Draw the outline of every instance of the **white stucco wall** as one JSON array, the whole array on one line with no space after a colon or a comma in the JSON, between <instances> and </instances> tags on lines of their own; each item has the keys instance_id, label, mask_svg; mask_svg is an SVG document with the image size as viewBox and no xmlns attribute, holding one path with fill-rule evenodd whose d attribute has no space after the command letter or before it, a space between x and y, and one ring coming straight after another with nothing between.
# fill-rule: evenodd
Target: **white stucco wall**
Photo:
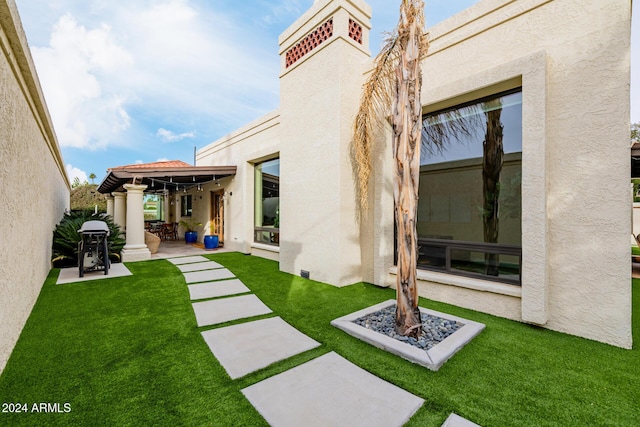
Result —
<instances>
[{"instance_id":1,"label":"white stucco wall","mask_svg":"<svg viewBox=\"0 0 640 427\"><path fill-rule=\"evenodd\" d=\"M522 287L420 270L418 277L421 296L628 348L631 344L631 291L629 246L630 210L628 161L630 1L624 0L600 0L586 3L578 0L485 0L430 29L431 50L423 65L423 103L425 113L522 86L523 102L522 206ZM200 150L198 165L238 165L238 174L224 186L233 196L226 199L225 244L228 248L280 260L280 269L297 275L303 269L311 272L311 278L340 286L364 279L381 286L394 286L393 256L394 252L391 137L382 129L375 147L369 217L359 226L355 220L356 207L348 152L352 123L366 72L372 63L367 49L370 9L362 0L319 0L279 38L282 61L281 109ZM279 252L264 253L264 248L253 245L253 164L279 155L281 162L281 243ZM333 16L336 34L287 68L284 53L328 19ZM365 26L365 43L359 45L342 33L341 26L350 16Z\"/></svg>"},{"instance_id":2,"label":"white stucco wall","mask_svg":"<svg viewBox=\"0 0 640 427\"><path fill-rule=\"evenodd\" d=\"M325 0L318 2L280 37L281 56L313 29L318 27L329 19L333 19L334 35L287 69L284 64L281 76L281 223L280 270L299 275L301 270L310 271L310 278L340 286L351 284L362 280L362 265L358 225L355 219L356 206L353 177L349 153L353 122L358 106L365 72L370 65L370 54L368 48L368 34L371 9L365 2L352 0L334 1ZM356 20L364 29L364 39L361 45L348 36L349 18ZM299 213L304 205L304 215Z\"/></svg>"},{"instance_id":3,"label":"white stucco wall","mask_svg":"<svg viewBox=\"0 0 640 427\"><path fill-rule=\"evenodd\" d=\"M0 5L0 183L0 250L2 256L0 260L0 372L4 368L50 269L52 232L68 207L70 189L60 152L19 19L13 0L1 0Z\"/></svg>"},{"instance_id":4,"label":"white stucco wall","mask_svg":"<svg viewBox=\"0 0 640 427\"><path fill-rule=\"evenodd\" d=\"M200 150L197 155L197 165L237 165L237 175L225 187L229 195L225 199L225 247L280 261L280 270L300 275L300 270L310 271L311 278L340 286L362 281L362 265L358 225L355 220L355 202L352 172L348 152L353 119L357 110L364 71L370 66L368 39L370 7L361 0L322 0L317 2L279 37L282 61L280 110L254 122ZM280 157L280 247L274 248L253 243L254 164L274 157ZM285 64L286 52L329 19L333 19L333 35L291 66ZM349 18L356 20L364 28L362 45L348 36Z\"/></svg>"},{"instance_id":5,"label":"white stucco wall","mask_svg":"<svg viewBox=\"0 0 640 427\"><path fill-rule=\"evenodd\" d=\"M209 197L210 191L217 191L221 188L225 190L224 205L224 244L226 248L245 253L251 253L272 259L277 259L278 252L261 250L252 248L253 244L254 214L254 164L272 158L279 157L280 141L280 112L275 111L206 146L197 153L196 162L198 166L237 166L236 176L221 180L221 186L208 185L204 187L205 197ZM202 215L196 218L204 224L210 217L210 201L206 207L198 212Z\"/></svg>"},{"instance_id":6,"label":"white stucco wall","mask_svg":"<svg viewBox=\"0 0 640 427\"><path fill-rule=\"evenodd\" d=\"M626 0L603 0L588 2L576 0L485 0L431 29L431 51L423 66L424 85L422 102L427 112L522 85L523 94L522 239L523 263L521 296L504 298L496 304L496 295L509 295L511 286L459 279L443 280L435 274L422 274L421 295L518 320L539 324L549 328L627 348L631 348L631 292L629 242L630 219L628 126L629 122L629 76L630 2ZM375 263L387 264L392 253ZM393 241L392 229L386 236L386 241Z\"/></svg>"}]
</instances>

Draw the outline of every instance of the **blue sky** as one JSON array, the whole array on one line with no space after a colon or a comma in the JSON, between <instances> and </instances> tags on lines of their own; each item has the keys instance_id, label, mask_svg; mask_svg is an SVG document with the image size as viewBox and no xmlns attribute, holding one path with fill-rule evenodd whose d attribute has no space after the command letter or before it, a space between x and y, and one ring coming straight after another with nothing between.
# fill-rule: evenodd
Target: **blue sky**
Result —
<instances>
[{"instance_id":1,"label":"blue sky","mask_svg":"<svg viewBox=\"0 0 640 427\"><path fill-rule=\"evenodd\" d=\"M182 160L192 164L194 147L200 148L278 107L279 81L278 35L313 4L313 0L16 0L37 70L71 180L77 175L83 182L93 172L101 182L108 167L165 160ZM371 51L378 52L382 32L392 30L397 22L399 2L388 0L366 0L373 8ZM425 12L429 27L474 4L476 0L427 0ZM640 122L640 99L632 94L632 122ZM638 50L640 38L634 21L632 50ZM632 54L632 69L637 69L638 55ZM632 92L640 85L632 74Z\"/></svg>"}]
</instances>

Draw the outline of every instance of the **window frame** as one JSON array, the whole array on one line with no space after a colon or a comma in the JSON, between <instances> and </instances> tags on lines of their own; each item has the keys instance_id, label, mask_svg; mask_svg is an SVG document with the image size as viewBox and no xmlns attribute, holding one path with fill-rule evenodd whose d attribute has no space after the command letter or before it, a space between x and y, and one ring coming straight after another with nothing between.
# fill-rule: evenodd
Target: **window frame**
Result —
<instances>
[{"instance_id":1,"label":"window frame","mask_svg":"<svg viewBox=\"0 0 640 427\"><path fill-rule=\"evenodd\" d=\"M183 194L185 195L181 195L180 200L181 217L192 217L193 211L193 199L191 194Z\"/></svg>"},{"instance_id":2,"label":"window frame","mask_svg":"<svg viewBox=\"0 0 640 427\"><path fill-rule=\"evenodd\" d=\"M276 210L276 214L278 218L278 226L257 226L257 205L258 195L262 200L262 190L264 187L264 178L261 177L260 183L258 183L258 173L262 174L261 169L261 165L278 160L278 171L280 167L280 157L278 156L263 160L254 164L254 202L253 235L253 242L257 244L263 244L276 247L279 247L280 239L279 214L280 206L279 200ZM279 181L280 177L280 172L278 175L278 199L279 197L280 189L280 185Z\"/></svg>"},{"instance_id":3,"label":"window frame","mask_svg":"<svg viewBox=\"0 0 640 427\"><path fill-rule=\"evenodd\" d=\"M439 249L443 257L444 265L431 266L418 263L417 269L421 270L438 272L458 276L474 278L486 281L498 282L518 286L522 286L522 223L520 233L520 245L503 244L487 242L481 242L447 239L416 237L418 241L418 260L420 256L420 250L428 247L432 249ZM518 271L517 278L495 276L458 269L452 266L452 257L451 252L456 250L474 253L496 254L517 257L518 261ZM522 85L505 90L499 90L491 94L485 95L431 111L423 112L422 118L423 123L427 116L432 116L482 103L516 93L521 93L523 97L521 104L521 110L524 103L524 91ZM394 264L397 264L397 228L394 215ZM520 155L524 150L524 128L521 140ZM522 222L522 194L521 192L520 217ZM520 165L520 173L522 177L522 159ZM524 111L521 119L524 123Z\"/></svg>"}]
</instances>

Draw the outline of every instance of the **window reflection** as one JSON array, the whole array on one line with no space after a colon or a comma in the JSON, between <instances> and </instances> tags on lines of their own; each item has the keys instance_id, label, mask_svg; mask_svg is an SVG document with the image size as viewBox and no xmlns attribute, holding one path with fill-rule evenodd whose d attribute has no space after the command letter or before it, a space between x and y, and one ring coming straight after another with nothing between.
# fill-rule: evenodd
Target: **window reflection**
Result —
<instances>
[{"instance_id":1,"label":"window reflection","mask_svg":"<svg viewBox=\"0 0 640 427\"><path fill-rule=\"evenodd\" d=\"M275 245L279 245L279 230L280 226L279 207L279 196L280 164L279 159L276 159L258 164L255 168L255 236L254 240L257 242Z\"/></svg>"},{"instance_id":2,"label":"window reflection","mask_svg":"<svg viewBox=\"0 0 640 427\"><path fill-rule=\"evenodd\" d=\"M454 274L475 275L519 284L521 240L522 93L517 89L424 116L417 227L420 247L419 267L446 270Z\"/></svg>"}]
</instances>

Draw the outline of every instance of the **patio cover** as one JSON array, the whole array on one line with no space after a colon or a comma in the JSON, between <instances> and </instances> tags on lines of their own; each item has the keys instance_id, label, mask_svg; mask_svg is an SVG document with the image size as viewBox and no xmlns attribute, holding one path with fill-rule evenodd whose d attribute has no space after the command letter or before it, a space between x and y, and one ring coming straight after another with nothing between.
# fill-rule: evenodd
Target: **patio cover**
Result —
<instances>
[{"instance_id":1,"label":"patio cover","mask_svg":"<svg viewBox=\"0 0 640 427\"><path fill-rule=\"evenodd\" d=\"M143 184L148 186L148 191L153 189L162 190L166 186L166 190L175 190L177 186L185 186L189 187L214 181L228 176L235 175L237 166L193 166L181 161L167 161L142 164L138 164L109 168L107 175L98 187L98 192L105 194L122 190L123 185L129 183Z\"/></svg>"}]
</instances>

